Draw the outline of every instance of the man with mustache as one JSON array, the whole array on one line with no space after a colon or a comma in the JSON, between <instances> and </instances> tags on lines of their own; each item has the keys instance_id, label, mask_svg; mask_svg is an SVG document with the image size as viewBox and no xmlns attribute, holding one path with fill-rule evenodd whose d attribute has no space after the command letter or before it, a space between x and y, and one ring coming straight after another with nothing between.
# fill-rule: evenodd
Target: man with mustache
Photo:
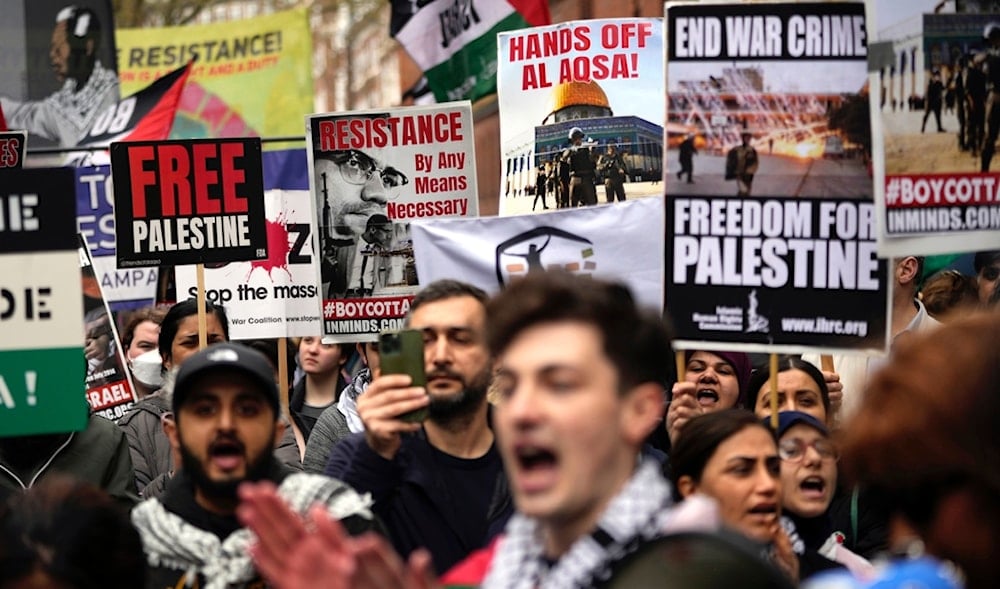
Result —
<instances>
[{"instance_id":1,"label":"man with mustache","mask_svg":"<svg viewBox=\"0 0 1000 589\"><path fill-rule=\"evenodd\" d=\"M349 484L361 494L371 493L375 512L385 524L395 548L404 558L420 546L429 549L438 572L443 572L471 552L482 547L503 528L513 509L490 422L486 392L490 375L490 358L484 336L487 294L475 287L447 279L429 284L413 299L406 325L423 333L427 387L413 387L409 375L377 375L356 404L365 429L342 440L332 451L325 473ZM430 416L424 423L410 423L399 418L402 414L426 406Z\"/></svg>"},{"instance_id":2,"label":"man with mustache","mask_svg":"<svg viewBox=\"0 0 1000 589\"><path fill-rule=\"evenodd\" d=\"M369 219L374 215L385 216L387 202L396 196L400 187L409 183L406 175L391 166L385 166L373 154L352 149L318 153L314 165L316 207L322 253L321 272L327 298L344 297L347 293L359 237L366 232Z\"/></svg>"},{"instance_id":3,"label":"man with mustache","mask_svg":"<svg viewBox=\"0 0 1000 589\"><path fill-rule=\"evenodd\" d=\"M182 458L183 467L170 481L162 498L147 500L132 511L132 521L140 533L150 569L147 588L183 587L253 587L262 585L247 549L255 537L240 525L235 514L238 503L236 488L244 481L270 481L279 487L277 492L300 514L314 505L321 505L351 533L377 528L367 500L342 483L322 476L288 471L273 459L272 448L283 434L284 422L280 419L278 395L271 365L262 354L246 346L222 343L200 351L186 360L177 374L172 403L174 421L166 426L170 443Z\"/></svg>"}]
</instances>

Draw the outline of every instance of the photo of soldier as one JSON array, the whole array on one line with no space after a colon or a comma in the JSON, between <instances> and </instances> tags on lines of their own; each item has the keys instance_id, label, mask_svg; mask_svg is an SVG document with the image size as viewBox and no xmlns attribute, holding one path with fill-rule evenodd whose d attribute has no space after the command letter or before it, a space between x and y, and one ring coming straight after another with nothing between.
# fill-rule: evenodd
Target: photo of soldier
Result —
<instances>
[{"instance_id":1,"label":"photo of soldier","mask_svg":"<svg viewBox=\"0 0 1000 589\"><path fill-rule=\"evenodd\" d=\"M325 298L344 298L351 287L351 274L359 244L359 237L369 231L369 221L374 214L386 219L386 203L397 196L399 188L409 183L407 176L391 166L385 166L374 156L356 149L316 153L315 159L316 192L316 209L319 214L319 224L321 259L321 276Z\"/></svg>"},{"instance_id":2,"label":"photo of soldier","mask_svg":"<svg viewBox=\"0 0 1000 589\"><path fill-rule=\"evenodd\" d=\"M618 151L617 146L613 144L609 144L606 149L606 153L601 155L598 161L598 167L604 180L606 200L609 203L626 200L625 192L623 184L624 180L627 176L627 167L622 157Z\"/></svg>"},{"instance_id":3,"label":"photo of soldier","mask_svg":"<svg viewBox=\"0 0 1000 589\"><path fill-rule=\"evenodd\" d=\"M693 156L698 153L694 142L695 138L695 133L689 133L681 143L679 147L679 157L680 169L676 175L679 181L684 176L682 175L687 174L687 183L693 183ZM773 152L773 139L769 145L769 152Z\"/></svg>"},{"instance_id":4,"label":"photo of soldier","mask_svg":"<svg viewBox=\"0 0 1000 589\"><path fill-rule=\"evenodd\" d=\"M26 130L29 134L56 142L60 147L76 146L95 123L98 117L119 100L119 81L111 63L109 68L98 57L102 39L102 26L96 12L89 8L67 6L56 13L48 53L48 60L51 70L61 87L44 98L19 100L6 95L0 97L0 102L9 128Z\"/></svg>"},{"instance_id":5,"label":"photo of soldier","mask_svg":"<svg viewBox=\"0 0 1000 589\"><path fill-rule=\"evenodd\" d=\"M944 96L944 85L941 78L940 70L934 69L932 72L930 81L928 83L925 98L925 112L921 127L921 133L925 132L928 118L933 114L937 125L937 132L945 132L941 122L941 114Z\"/></svg>"},{"instance_id":6,"label":"photo of soldier","mask_svg":"<svg viewBox=\"0 0 1000 589\"><path fill-rule=\"evenodd\" d=\"M746 129L741 132L741 144L731 149L727 154L725 176L727 180L735 179L737 183L737 196L749 196L752 188L753 179L758 169L759 161L757 152L751 143L753 133Z\"/></svg>"},{"instance_id":7,"label":"photo of soldier","mask_svg":"<svg viewBox=\"0 0 1000 589\"><path fill-rule=\"evenodd\" d=\"M569 206L573 207L597 205L595 182L596 178L597 158L593 152L594 142L584 142L585 134L579 127L573 127L569 133L570 146L562 152L562 160L569 164Z\"/></svg>"},{"instance_id":8,"label":"photo of soldier","mask_svg":"<svg viewBox=\"0 0 1000 589\"><path fill-rule=\"evenodd\" d=\"M539 199L542 201L543 210L549 209L546 202L547 187L549 174L548 163L543 162L537 168L535 192L535 198L532 207L532 212L536 209Z\"/></svg>"}]
</instances>

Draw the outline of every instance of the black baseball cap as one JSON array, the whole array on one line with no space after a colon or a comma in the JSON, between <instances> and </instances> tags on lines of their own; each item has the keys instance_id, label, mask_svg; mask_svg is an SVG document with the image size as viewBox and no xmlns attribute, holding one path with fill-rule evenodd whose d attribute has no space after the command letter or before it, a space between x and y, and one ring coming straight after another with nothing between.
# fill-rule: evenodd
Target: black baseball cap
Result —
<instances>
[{"instance_id":1,"label":"black baseball cap","mask_svg":"<svg viewBox=\"0 0 1000 589\"><path fill-rule=\"evenodd\" d=\"M263 354L247 346L230 343L219 343L206 348L187 358L180 367L176 377L172 401L172 410L176 414L198 378L215 371L228 371L242 373L260 386L260 390L272 407L277 416L279 412L279 397L272 366Z\"/></svg>"}]
</instances>

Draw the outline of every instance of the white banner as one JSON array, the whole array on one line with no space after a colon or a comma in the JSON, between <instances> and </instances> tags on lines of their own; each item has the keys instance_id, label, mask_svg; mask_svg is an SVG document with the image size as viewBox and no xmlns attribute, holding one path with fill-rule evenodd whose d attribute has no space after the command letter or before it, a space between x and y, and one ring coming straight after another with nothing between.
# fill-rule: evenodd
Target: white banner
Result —
<instances>
[{"instance_id":1,"label":"white banner","mask_svg":"<svg viewBox=\"0 0 1000 589\"><path fill-rule=\"evenodd\" d=\"M561 268L577 274L626 283L640 304L660 310L663 306L664 239L664 201L660 196L615 204L566 210L530 215L468 219L417 220L411 226L418 276L422 286L438 279L451 278L471 283L491 293L498 291L511 280L534 270Z\"/></svg>"},{"instance_id":2,"label":"white banner","mask_svg":"<svg viewBox=\"0 0 1000 589\"><path fill-rule=\"evenodd\" d=\"M213 302L224 304L230 323L230 338L234 340L264 338L316 336L322 331L319 314L319 302L316 281L317 272L313 254L310 224L311 208L309 190L273 190L265 191L265 210L269 257L265 260L229 263L219 268L205 268L206 297ZM178 266L176 270L178 300L197 296L196 266Z\"/></svg>"}]
</instances>

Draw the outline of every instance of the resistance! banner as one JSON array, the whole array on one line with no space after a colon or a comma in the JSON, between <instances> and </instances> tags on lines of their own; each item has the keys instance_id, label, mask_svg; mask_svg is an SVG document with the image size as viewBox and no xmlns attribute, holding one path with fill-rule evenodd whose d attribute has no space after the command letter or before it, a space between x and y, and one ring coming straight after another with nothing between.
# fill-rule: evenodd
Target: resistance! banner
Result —
<instances>
[{"instance_id":1,"label":"resistance! banner","mask_svg":"<svg viewBox=\"0 0 1000 589\"><path fill-rule=\"evenodd\" d=\"M122 94L128 95L146 86L159 77L195 59L195 63L183 94L171 137L183 138L302 135L301 119L313 110L313 92L311 62L312 40L305 8L245 20L195 26L131 29L119 29L116 35Z\"/></svg>"}]
</instances>

